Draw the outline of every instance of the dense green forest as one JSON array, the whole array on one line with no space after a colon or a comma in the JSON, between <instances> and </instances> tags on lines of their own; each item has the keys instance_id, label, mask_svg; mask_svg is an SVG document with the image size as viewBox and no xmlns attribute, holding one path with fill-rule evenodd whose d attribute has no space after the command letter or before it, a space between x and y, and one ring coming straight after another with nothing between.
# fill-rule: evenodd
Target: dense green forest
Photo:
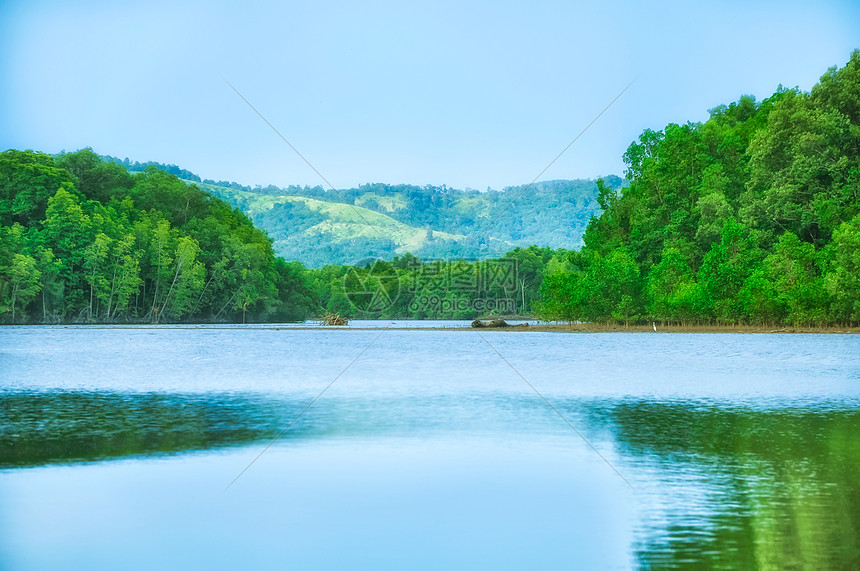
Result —
<instances>
[{"instance_id":1,"label":"dense green forest","mask_svg":"<svg viewBox=\"0 0 860 571\"><path fill-rule=\"evenodd\" d=\"M500 259L468 263L457 261L423 263L407 256L363 270L331 267L317 271L312 287L326 308L347 313L384 316L469 318L485 314L534 314L545 320L624 323L654 321L687 324L770 324L815 325L860 323L860 51L855 51L845 67L829 69L810 93L780 87L774 95L758 103L751 95L713 109L706 123L671 124L661 131L646 130L625 152L627 185L597 183L600 215L590 220L580 249L517 248ZM497 269L495 280L483 279L488 267Z\"/></svg>"},{"instance_id":2,"label":"dense green forest","mask_svg":"<svg viewBox=\"0 0 860 571\"><path fill-rule=\"evenodd\" d=\"M0 155L0 314L5 322L195 321L294 320L336 311L348 317L471 318L484 315L533 315L553 321L586 321L812 325L860 323L860 51L855 51L844 68L831 68L809 92L782 88L760 103L750 96L713 108L706 123L671 124L661 131L646 130L625 152L626 181L557 181L485 192L379 184L334 193L318 187L262 188L205 180L177 166L103 159L89 150L55 156L13 149ZM270 236L254 227L249 216L265 226L284 252L312 252L314 269L276 257ZM581 247L576 228L587 220ZM360 258L357 263L342 266L344 256Z\"/></svg>"},{"instance_id":3,"label":"dense green forest","mask_svg":"<svg viewBox=\"0 0 860 571\"><path fill-rule=\"evenodd\" d=\"M303 278L304 266L275 257L269 238L253 226L250 219L221 200L152 166L134 175L121 166L103 161L89 149L54 157L37 152L9 150L0 154L0 314L7 323L25 323L209 320L287 320L305 318L312 303Z\"/></svg>"},{"instance_id":4,"label":"dense green forest","mask_svg":"<svg viewBox=\"0 0 860 571\"><path fill-rule=\"evenodd\" d=\"M782 88L761 103L746 95L731 105L713 108L706 123L671 124L661 131L646 130L624 155L629 185L620 193L601 184L599 200L604 212L589 223L581 250L564 254L561 264L547 273L540 290L543 298L537 313L548 319L627 322L645 319L682 323L768 323L811 324L860 323L860 51L854 51L846 67L829 69L810 93Z\"/></svg>"},{"instance_id":5,"label":"dense green forest","mask_svg":"<svg viewBox=\"0 0 860 571\"><path fill-rule=\"evenodd\" d=\"M301 262L287 262L274 254L271 239L236 208L170 173L189 174L173 165L145 164L142 171L130 173L128 164L103 160L89 149L52 156L38 152L10 150L0 154L0 318L5 323L193 322L278 321L300 320L330 311L351 317L453 317L468 318L487 313L524 313L537 295L541 267L552 252L549 248L518 249L503 260L467 261L452 255L451 261L421 260L411 254L354 266L331 265L309 270ZM365 253L373 253L367 241Z\"/></svg>"},{"instance_id":6,"label":"dense green forest","mask_svg":"<svg viewBox=\"0 0 860 571\"><path fill-rule=\"evenodd\" d=\"M423 260L410 254L395 257L393 262L378 260L360 267L331 265L308 271L308 287L325 311L358 318L469 319L490 315L531 315L546 268L556 268L559 262L553 258L566 256L568 251L532 246L528 248L517 248L500 258L485 260L466 260L454 257L442 260Z\"/></svg>"}]
</instances>

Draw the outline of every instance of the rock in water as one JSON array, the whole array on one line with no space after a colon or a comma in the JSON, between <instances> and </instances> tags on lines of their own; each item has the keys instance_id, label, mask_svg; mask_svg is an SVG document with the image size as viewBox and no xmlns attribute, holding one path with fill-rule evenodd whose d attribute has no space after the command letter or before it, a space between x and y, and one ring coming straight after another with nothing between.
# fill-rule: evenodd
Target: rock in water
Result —
<instances>
[{"instance_id":1,"label":"rock in water","mask_svg":"<svg viewBox=\"0 0 860 571\"><path fill-rule=\"evenodd\" d=\"M500 319L484 320L475 320L471 323L471 327L476 328L494 328L509 327L505 320Z\"/></svg>"}]
</instances>

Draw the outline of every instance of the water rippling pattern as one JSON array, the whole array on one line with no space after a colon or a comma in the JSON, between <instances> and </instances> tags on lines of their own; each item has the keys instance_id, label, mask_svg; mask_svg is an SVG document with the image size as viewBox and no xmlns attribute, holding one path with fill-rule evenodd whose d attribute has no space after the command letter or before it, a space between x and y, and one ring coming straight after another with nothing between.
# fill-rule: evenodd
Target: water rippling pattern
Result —
<instances>
[{"instance_id":1,"label":"water rippling pattern","mask_svg":"<svg viewBox=\"0 0 860 571\"><path fill-rule=\"evenodd\" d=\"M705 335L481 333L606 458L607 466L474 331L386 331L226 494L220 490L296 417L378 333L370 331L237 330L46 328L20 328L0 330L0 534L0 568L114 567L132 550L119 531L130 526L151 544L171 544L174 560L141 554L132 567L181 567L183 561L208 561L210 567L236 567L253 544L259 566L272 567L285 556L294 568L475 568L569 567L860 568L860 338L840 335ZM68 518L113 546L94 551L63 519ZM37 546L53 540L67 559L46 559ZM177 521L196 531L174 546ZM284 548L272 529L295 540ZM635 489L629 488L610 468L616 468ZM291 519L274 525L288 511Z\"/></svg>"}]
</instances>

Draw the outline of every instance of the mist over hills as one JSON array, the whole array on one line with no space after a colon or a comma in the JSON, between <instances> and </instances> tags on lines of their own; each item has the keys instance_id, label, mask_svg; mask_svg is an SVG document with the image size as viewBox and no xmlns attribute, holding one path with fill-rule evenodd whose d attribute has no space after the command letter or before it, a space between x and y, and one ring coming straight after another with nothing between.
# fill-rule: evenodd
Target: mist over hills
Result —
<instances>
[{"instance_id":1,"label":"mist over hills","mask_svg":"<svg viewBox=\"0 0 860 571\"><path fill-rule=\"evenodd\" d=\"M450 258L483 259L500 256L516 247L535 245L572 249L582 246L582 236L591 217L600 214L596 182L588 179L543 181L530 185L510 186L500 190L461 190L443 186L372 183L335 191L318 186L252 187L228 181L205 179L175 165L133 162L103 155L106 160L122 165L132 172L152 166L173 174L224 200L248 215L257 227L265 230L273 240L276 253L288 260L297 260L312 268L330 264L353 264L368 258L388 259L410 252L422 258ZM603 178L610 187L619 188L625 183L619 176L611 175Z\"/></svg>"}]
</instances>

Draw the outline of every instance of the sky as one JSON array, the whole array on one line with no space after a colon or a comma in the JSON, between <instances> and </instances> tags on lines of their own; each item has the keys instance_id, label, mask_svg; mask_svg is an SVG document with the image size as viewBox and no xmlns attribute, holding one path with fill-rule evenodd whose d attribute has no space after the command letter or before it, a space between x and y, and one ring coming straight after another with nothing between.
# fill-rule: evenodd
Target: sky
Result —
<instances>
[{"instance_id":1,"label":"sky","mask_svg":"<svg viewBox=\"0 0 860 571\"><path fill-rule=\"evenodd\" d=\"M534 2L306 2L137 2L0 1L0 149L31 149L52 153L92 147L97 153L176 164L207 178L251 185L327 185L227 84L232 84L335 188L347 188L370 182L425 184L482 189L529 183L632 81L628 88L538 180L572 179L624 173L623 153L644 129L708 119L708 109L735 101L744 93L765 99L781 85L809 90L829 67L844 65L853 49L860 48L860 2L828 0L813 2L776 1Z\"/></svg>"}]
</instances>

